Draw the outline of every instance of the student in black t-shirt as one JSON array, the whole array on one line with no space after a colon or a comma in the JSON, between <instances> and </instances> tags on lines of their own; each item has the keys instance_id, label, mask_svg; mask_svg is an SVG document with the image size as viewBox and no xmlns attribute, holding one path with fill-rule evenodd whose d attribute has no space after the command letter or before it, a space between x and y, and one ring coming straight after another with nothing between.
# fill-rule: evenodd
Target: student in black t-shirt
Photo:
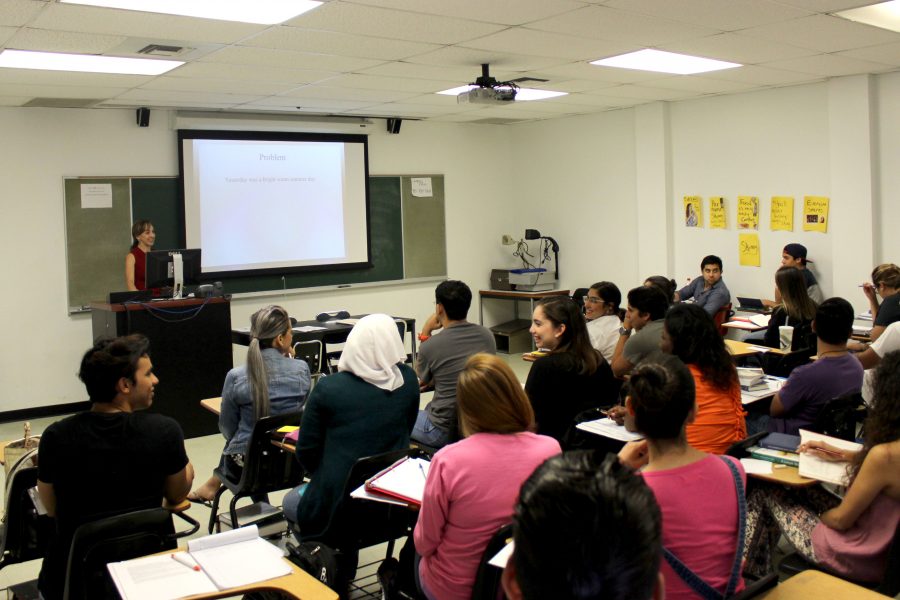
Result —
<instances>
[{"instance_id":1,"label":"student in black t-shirt","mask_svg":"<svg viewBox=\"0 0 900 600\"><path fill-rule=\"evenodd\" d=\"M173 505L182 502L188 494L193 478L193 468L186 454L181 426L172 418L143 411L151 405L157 378L148 354L149 342L143 335L132 335L127 337L100 340L84 355L79 374L87 389L92 404L89 411L73 415L50 425L42 436L39 449L38 491L48 515L55 519L56 534L51 541L40 572L39 589L46 600L62 598L69 549L74 532L82 524L113 515L160 506L164 500Z\"/></svg>"},{"instance_id":2,"label":"student in black t-shirt","mask_svg":"<svg viewBox=\"0 0 900 600\"><path fill-rule=\"evenodd\" d=\"M871 333L872 341L876 340L883 332L886 327L892 323L900 320L900 267L892 263L878 265L873 271L871 276L872 282L863 284L863 291L869 301L870 309L873 319L873 327ZM882 303L878 302L877 295L881 295Z\"/></svg>"}]
</instances>

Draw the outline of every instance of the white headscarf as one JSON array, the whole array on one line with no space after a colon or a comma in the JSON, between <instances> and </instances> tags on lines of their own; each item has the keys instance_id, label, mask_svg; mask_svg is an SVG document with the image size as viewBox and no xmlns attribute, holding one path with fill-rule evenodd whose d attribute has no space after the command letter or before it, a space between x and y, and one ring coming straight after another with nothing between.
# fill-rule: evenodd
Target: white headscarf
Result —
<instances>
[{"instance_id":1,"label":"white headscarf","mask_svg":"<svg viewBox=\"0 0 900 600\"><path fill-rule=\"evenodd\" d=\"M403 377L397 364L405 361L406 355L396 322L386 314L371 314L361 319L353 328L348 337L339 362L338 370L351 372L365 381L383 390L392 391L403 385Z\"/></svg>"}]
</instances>

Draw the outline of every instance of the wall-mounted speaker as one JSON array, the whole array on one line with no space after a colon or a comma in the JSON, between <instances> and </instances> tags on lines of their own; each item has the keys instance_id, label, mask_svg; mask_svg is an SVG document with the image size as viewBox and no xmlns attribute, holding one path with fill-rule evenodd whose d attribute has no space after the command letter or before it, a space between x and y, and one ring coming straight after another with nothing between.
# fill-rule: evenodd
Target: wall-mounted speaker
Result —
<instances>
[{"instance_id":1,"label":"wall-mounted speaker","mask_svg":"<svg viewBox=\"0 0 900 600\"><path fill-rule=\"evenodd\" d=\"M400 130L402 122L402 119L398 118L387 118L386 124L387 132L391 134L398 134Z\"/></svg>"},{"instance_id":2,"label":"wall-mounted speaker","mask_svg":"<svg viewBox=\"0 0 900 600\"><path fill-rule=\"evenodd\" d=\"M146 107L141 107L136 110L136 122L139 127L148 127L150 118L150 109Z\"/></svg>"}]
</instances>

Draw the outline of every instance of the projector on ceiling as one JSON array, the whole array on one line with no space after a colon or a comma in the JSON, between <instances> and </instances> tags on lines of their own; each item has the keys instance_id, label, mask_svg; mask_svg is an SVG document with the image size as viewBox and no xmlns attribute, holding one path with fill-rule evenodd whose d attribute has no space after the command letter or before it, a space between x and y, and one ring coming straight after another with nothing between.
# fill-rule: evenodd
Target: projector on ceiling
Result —
<instances>
[{"instance_id":1,"label":"projector on ceiling","mask_svg":"<svg viewBox=\"0 0 900 600\"><path fill-rule=\"evenodd\" d=\"M513 87L478 87L462 93L457 96L458 103L485 104L502 104L514 101L516 96L516 89Z\"/></svg>"}]
</instances>

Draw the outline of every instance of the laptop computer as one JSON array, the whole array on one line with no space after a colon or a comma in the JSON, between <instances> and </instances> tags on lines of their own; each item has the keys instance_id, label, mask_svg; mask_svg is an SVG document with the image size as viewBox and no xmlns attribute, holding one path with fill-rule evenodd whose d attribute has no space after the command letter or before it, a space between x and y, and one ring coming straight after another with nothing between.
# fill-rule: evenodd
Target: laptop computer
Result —
<instances>
[{"instance_id":1,"label":"laptop computer","mask_svg":"<svg viewBox=\"0 0 900 600\"><path fill-rule=\"evenodd\" d=\"M741 297L736 297L739 305L739 310L747 312L754 312L765 313L769 311L769 309L765 307L761 299L757 298Z\"/></svg>"}]
</instances>

